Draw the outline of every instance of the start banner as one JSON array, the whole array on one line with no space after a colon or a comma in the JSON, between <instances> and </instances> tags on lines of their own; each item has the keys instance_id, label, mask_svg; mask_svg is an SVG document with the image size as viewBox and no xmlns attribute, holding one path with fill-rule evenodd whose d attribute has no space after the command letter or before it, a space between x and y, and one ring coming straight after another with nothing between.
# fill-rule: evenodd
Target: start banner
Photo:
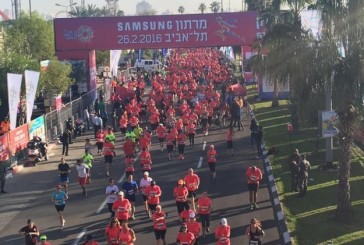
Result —
<instances>
[{"instance_id":1,"label":"start banner","mask_svg":"<svg viewBox=\"0 0 364 245\"><path fill-rule=\"evenodd\" d=\"M17 153L25 148L26 148L28 141L29 143L28 124L24 124L9 132L9 146L12 157L13 156Z\"/></svg>"},{"instance_id":2,"label":"start banner","mask_svg":"<svg viewBox=\"0 0 364 245\"><path fill-rule=\"evenodd\" d=\"M264 32L263 27L259 21L258 12L249 12L199 14L170 15L140 16L104 17L74 18L54 18L56 50L102 50L164 48L195 47L238 46L252 45L255 40L262 37Z\"/></svg>"}]
</instances>

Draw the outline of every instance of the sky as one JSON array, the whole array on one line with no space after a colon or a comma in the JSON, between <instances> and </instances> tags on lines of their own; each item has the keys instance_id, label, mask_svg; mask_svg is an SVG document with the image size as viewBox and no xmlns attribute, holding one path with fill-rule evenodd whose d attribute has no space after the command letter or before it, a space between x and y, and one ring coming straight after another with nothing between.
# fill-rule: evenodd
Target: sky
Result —
<instances>
[{"instance_id":1,"label":"sky","mask_svg":"<svg viewBox=\"0 0 364 245\"><path fill-rule=\"evenodd\" d=\"M147 2L156 10L158 14L168 11L178 14L178 7L182 5L185 9L185 14L199 13L198 8L199 4L204 2L207 7L207 12L211 12L209 6L215 0L144 0ZM31 1L32 10L36 10L42 14L49 14L53 16L60 11L64 11L65 7L55 6L56 3L63 5L69 5L70 0L20 0L22 12L23 11L29 12L29 2ZM119 9L124 11L128 15L135 15L136 9L136 4L143 0L119 0ZM230 11L233 12L242 11L242 0L216 0L223 3L224 10L228 11L230 6ZM0 10L5 10L7 9L11 11L12 7L11 0L0 0ZM101 7L106 5L106 0L85 0L85 5L92 4ZM81 0L74 0L72 1L80 6Z\"/></svg>"}]
</instances>

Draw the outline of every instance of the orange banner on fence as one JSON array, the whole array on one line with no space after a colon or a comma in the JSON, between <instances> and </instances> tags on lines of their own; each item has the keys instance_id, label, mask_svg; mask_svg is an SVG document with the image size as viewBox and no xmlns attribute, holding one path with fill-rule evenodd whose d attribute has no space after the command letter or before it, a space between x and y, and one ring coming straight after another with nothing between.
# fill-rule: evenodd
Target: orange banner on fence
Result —
<instances>
[{"instance_id":1,"label":"orange banner on fence","mask_svg":"<svg viewBox=\"0 0 364 245\"><path fill-rule=\"evenodd\" d=\"M9 132L9 146L11 153L13 156L17 153L25 148L26 148L27 144L29 141L28 125L26 124L24 124Z\"/></svg>"},{"instance_id":2,"label":"orange banner on fence","mask_svg":"<svg viewBox=\"0 0 364 245\"><path fill-rule=\"evenodd\" d=\"M6 133L6 134L0 137L0 161L5 161L9 159L9 152L8 137L8 133Z\"/></svg>"}]
</instances>

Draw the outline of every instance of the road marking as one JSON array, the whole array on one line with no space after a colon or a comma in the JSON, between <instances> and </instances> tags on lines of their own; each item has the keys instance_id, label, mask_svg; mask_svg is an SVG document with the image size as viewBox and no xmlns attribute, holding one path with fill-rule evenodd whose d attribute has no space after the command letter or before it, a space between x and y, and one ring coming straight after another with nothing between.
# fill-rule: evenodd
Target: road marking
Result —
<instances>
[{"instance_id":1,"label":"road marking","mask_svg":"<svg viewBox=\"0 0 364 245\"><path fill-rule=\"evenodd\" d=\"M74 245L78 245L83 236L86 234L87 229L85 228L83 228L81 233L79 233L76 239L73 244Z\"/></svg>"},{"instance_id":2,"label":"road marking","mask_svg":"<svg viewBox=\"0 0 364 245\"><path fill-rule=\"evenodd\" d=\"M204 141L203 144L202 151L204 151L206 147L206 141Z\"/></svg>"},{"instance_id":3,"label":"road marking","mask_svg":"<svg viewBox=\"0 0 364 245\"><path fill-rule=\"evenodd\" d=\"M205 135L206 137L208 134L208 130L206 130Z\"/></svg>"},{"instance_id":4,"label":"road marking","mask_svg":"<svg viewBox=\"0 0 364 245\"><path fill-rule=\"evenodd\" d=\"M197 168L199 169L200 167L201 169L203 158L201 155L200 157Z\"/></svg>"}]
</instances>

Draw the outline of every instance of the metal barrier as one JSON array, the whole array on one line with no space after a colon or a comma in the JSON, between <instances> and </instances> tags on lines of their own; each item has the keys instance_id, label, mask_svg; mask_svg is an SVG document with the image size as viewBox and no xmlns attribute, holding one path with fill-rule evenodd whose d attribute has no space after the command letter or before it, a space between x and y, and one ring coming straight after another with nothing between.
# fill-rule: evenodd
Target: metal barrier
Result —
<instances>
[{"instance_id":1,"label":"metal barrier","mask_svg":"<svg viewBox=\"0 0 364 245\"><path fill-rule=\"evenodd\" d=\"M94 110L94 102L95 90L93 90L81 96L81 97L70 102L62 106L61 110L54 110L49 113L45 114L45 123L46 137L48 141L52 141L57 139L64 132L65 126L66 121L70 118L73 120L82 119L84 118L84 111L86 107L90 110L88 111L91 112ZM100 91L104 88L100 87L96 91L98 97Z\"/></svg>"}]
</instances>

